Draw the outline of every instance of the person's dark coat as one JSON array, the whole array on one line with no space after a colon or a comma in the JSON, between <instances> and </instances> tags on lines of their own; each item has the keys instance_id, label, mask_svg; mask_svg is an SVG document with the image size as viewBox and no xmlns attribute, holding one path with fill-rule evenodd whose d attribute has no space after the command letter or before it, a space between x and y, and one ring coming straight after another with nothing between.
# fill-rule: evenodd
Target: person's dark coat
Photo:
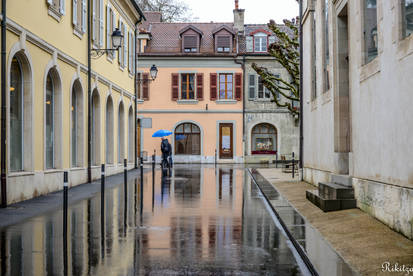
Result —
<instances>
[{"instance_id":1,"label":"person's dark coat","mask_svg":"<svg viewBox=\"0 0 413 276\"><path fill-rule=\"evenodd\" d=\"M161 150L163 155L167 157L168 156L171 154L171 146L168 140L166 139L164 139L161 144Z\"/></svg>"}]
</instances>

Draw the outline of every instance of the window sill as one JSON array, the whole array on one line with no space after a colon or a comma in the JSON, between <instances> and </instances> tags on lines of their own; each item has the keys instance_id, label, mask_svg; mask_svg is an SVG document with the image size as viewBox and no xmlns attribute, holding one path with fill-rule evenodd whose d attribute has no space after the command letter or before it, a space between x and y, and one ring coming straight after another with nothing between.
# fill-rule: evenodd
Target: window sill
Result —
<instances>
[{"instance_id":1,"label":"window sill","mask_svg":"<svg viewBox=\"0 0 413 276\"><path fill-rule=\"evenodd\" d=\"M81 167L73 167L69 170L72 171L79 171L84 170L87 168Z\"/></svg>"},{"instance_id":2,"label":"window sill","mask_svg":"<svg viewBox=\"0 0 413 276\"><path fill-rule=\"evenodd\" d=\"M137 99L137 104L143 104L144 102L145 101L141 99Z\"/></svg>"},{"instance_id":3,"label":"window sill","mask_svg":"<svg viewBox=\"0 0 413 276\"><path fill-rule=\"evenodd\" d=\"M119 68L123 73L125 69L125 68L120 65Z\"/></svg>"},{"instance_id":4,"label":"window sill","mask_svg":"<svg viewBox=\"0 0 413 276\"><path fill-rule=\"evenodd\" d=\"M34 172L30 171L21 171L17 172L12 172L8 174L8 177L11 178L16 177L29 176L34 175Z\"/></svg>"},{"instance_id":5,"label":"window sill","mask_svg":"<svg viewBox=\"0 0 413 276\"><path fill-rule=\"evenodd\" d=\"M61 11L56 10L54 7L50 6L49 5L48 12L49 16L50 16L56 20L56 21L60 23L61 19L62 15L63 16L60 12Z\"/></svg>"},{"instance_id":6,"label":"window sill","mask_svg":"<svg viewBox=\"0 0 413 276\"><path fill-rule=\"evenodd\" d=\"M368 79L372 76L380 72L380 59L381 58L377 57L376 58L367 64L363 65L360 69L360 82L362 82Z\"/></svg>"},{"instance_id":7,"label":"window sill","mask_svg":"<svg viewBox=\"0 0 413 276\"><path fill-rule=\"evenodd\" d=\"M255 98L254 101L257 102L265 102L263 103L267 102L271 102L271 99L265 99Z\"/></svg>"},{"instance_id":8,"label":"window sill","mask_svg":"<svg viewBox=\"0 0 413 276\"><path fill-rule=\"evenodd\" d=\"M235 104L239 101L235 100L225 99L222 99L214 101L218 104Z\"/></svg>"},{"instance_id":9,"label":"window sill","mask_svg":"<svg viewBox=\"0 0 413 276\"><path fill-rule=\"evenodd\" d=\"M129 76L130 78L134 78L134 75L133 74L129 72Z\"/></svg>"},{"instance_id":10,"label":"window sill","mask_svg":"<svg viewBox=\"0 0 413 276\"><path fill-rule=\"evenodd\" d=\"M73 34L75 35L80 39L82 39L84 34L84 32L80 30L76 27L74 27Z\"/></svg>"},{"instance_id":11,"label":"window sill","mask_svg":"<svg viewBox=\"0 0 413 276\"><path fill-rule=\"evenodd\" d=\"M198 104L199 101L194 99L192 100L184 100L180 99L182 100L177 100L177 103L180 104Z\"/></svg>"},{"instance_id":12,"label":"window sill","mask_svg":"<svg viewBox=\"0 0 413 276\"><path fill-rule=\"evenodd\" d=\"M47 169L44 171L44 174L61 173L65 170L61 169Z\"/></svg>"},{"instance_id":13,"label":"window sill","mask_svg":"<svg viewBox=\"0 0 413 276\"><path fill-rule=\"evenodd\" d=\"M311 100L311 111L313 111L317 109L317 98L313 98L315 99Z\"/></svg>"},{"instance_id":14,"label":"window sill","mask_svg":"<svg viewBox=\"0 0 413 276\"><path fill-rule=\"evenodd\" d=\"M325 91L322 94L322 105L324 105L331 101L331 96L330 89Z\"/></svg>"},{"instance_id":15,"label":"window sill","mask_svg":"<svg viewBox=\"0 0 413 276\"><path fill-rule=\"evenodd\" d=\"M397 56L399 60L401 60L410 55L413 54L413 34L411 34L411 35L399 41L397 48Z\"/></svg>"}]
</instances>

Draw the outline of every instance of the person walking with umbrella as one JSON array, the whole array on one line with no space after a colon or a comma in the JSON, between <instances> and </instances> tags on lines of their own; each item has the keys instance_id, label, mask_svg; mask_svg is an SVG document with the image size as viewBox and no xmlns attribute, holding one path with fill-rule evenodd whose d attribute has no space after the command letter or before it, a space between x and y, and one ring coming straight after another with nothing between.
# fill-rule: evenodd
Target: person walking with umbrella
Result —
<instances>
[{"instance_id":1,"label":"person walking with umbrella","mask_svg":"<svg viewBox=\"0 0 413 276\"><path fill-rule=\"evenodd\" d=\"M162 159L161 165L163 170L169 168L167 167L171 167L172 163L172 158L169 159L171 160L169 163L168 161L168 157L170 157L172 150L171 144L169 142L165 137L170 135L173 133L168 130L164 130L162 129L157 131L151 136L154 137L161 137L162 139L161 145Z\"/></svg>"},{"instance_id":2,"label":"person walking with umbrella","mask_svg":"<svg viewBox=\"0 0 413 276\"><path fill-rule=\"evenodd\" d=\"M172 148L171 145L168 140L164 137L162 137L161 147L162 157L162 165L167 164L169 165L166 165L169 167L172 165L168 162L169 160L169 158L172 152ZM163 169L166 168L166 166L164 166L163 165Z\"/></svg>"}]
</instances>

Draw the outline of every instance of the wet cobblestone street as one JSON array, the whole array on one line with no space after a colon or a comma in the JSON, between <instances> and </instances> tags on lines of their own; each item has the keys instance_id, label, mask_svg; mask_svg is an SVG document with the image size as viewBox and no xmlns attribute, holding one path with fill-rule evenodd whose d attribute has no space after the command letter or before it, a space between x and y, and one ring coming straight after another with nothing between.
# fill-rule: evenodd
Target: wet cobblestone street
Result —
<instances>
[{"instance_id":1,"label":"wet cobblestone street","mask_svg":"<svg viewBox=\"0 0 413 276\"><path fill-rule=\"evenodd\" d=\"M104 212L101 212L101 197L99 193L90 198L69 205L68 218L68 245L67 254L63 252L62 231L62 210L60 209L35 217L21 223L0 229L1 255L1 275L63 275L66 271L68 275L216 275L224 274L247 275L302 275L301 269L285 238L275 224L262 200L256 185L252 183L245 169L229 166L218 167L184 166L176 166L172 172L172 177L163 177L158 169L153 180L151 172L145 173L142 187L139 180L131 177L125 187L122 181L106 190ZM65 257L68 265L65 269Z\"/></svg>"}]
</instances>

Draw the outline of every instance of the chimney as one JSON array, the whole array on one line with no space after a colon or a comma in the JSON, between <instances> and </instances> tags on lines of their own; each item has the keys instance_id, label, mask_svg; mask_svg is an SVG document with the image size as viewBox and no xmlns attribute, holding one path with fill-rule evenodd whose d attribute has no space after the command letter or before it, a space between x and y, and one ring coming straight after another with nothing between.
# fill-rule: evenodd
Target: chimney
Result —
<instances>
[{"instance_id":1,"label":"chimney","mask_svg":"<svg viewBox=\"0 0 413 276\"><path fill-rule=\"evenodd\" d=\"M237 29L238 33L243 33L244 31L244 14L245 10L243 9L239 9L239 0L235 0L235 9L233 10L234 18L234 28Z\"/></svg>"}]
</instances>

